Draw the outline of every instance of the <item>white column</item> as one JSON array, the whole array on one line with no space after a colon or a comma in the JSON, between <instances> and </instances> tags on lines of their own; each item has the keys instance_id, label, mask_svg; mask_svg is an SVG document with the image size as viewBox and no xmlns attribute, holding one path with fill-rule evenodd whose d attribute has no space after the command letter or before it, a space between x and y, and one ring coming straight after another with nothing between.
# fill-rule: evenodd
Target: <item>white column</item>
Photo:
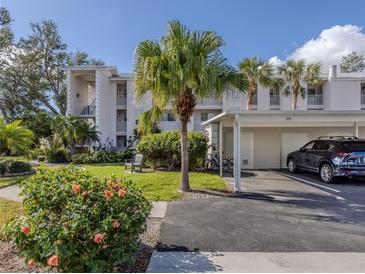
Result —
<instances>
[{"instance_id":1,"label":"white column","mask_svg":"<svg viewBox=\"0 0 365 274\"><path fill-rule=\"evenodd\" d=\"M240 155L241 157L240 148L240 118L239 114L235 114L235 118L233 126L233 131L234 138L233 142L234 156L234 191L236 192L240 192L241 190L241 162Z\"/></svg>"},{"instance_id":2,"label":"white column","mask_svg":"<svg viewBox=\"0 0 365 274\"><path fill-rule=\"evenodd\" d=\"M354 122L354 126L353 131L354 136L359 137L359 130L358 123L356 122Z\"/></svg>"},{"instance_id":3,"label":"white column","mask_svg":"<svg viewBox=\"0 0 365 274\"><path fill-rule=\"evenodd\" d=\"M219 126L219 151L220 167L220 176L223 176L223 121L220 121Z\"/></svg>"},{"instance_id":4,"label":"white column","mask_svg":"<svg viewBox=\"0 0 365 274\"><path fill-rule=\"evenodd\" d=\"M66 115L69 115L74 114L73 107L73 99L74 101L73 88L75 87L73 87L71 71L69 70L67 70L66 75L67 97L67 108Z\"/></svg>"}]
</instances>

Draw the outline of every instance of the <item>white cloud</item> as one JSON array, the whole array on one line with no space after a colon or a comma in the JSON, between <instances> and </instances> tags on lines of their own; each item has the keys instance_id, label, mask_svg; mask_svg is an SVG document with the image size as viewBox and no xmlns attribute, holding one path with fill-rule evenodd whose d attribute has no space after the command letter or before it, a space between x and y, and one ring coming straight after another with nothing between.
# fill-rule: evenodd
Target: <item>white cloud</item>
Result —
<instances>
[{"instance_id":1,"label":"white cloud","mask_svg":"<svg viewBox=\"0 0 365 274\"><path fill-rule=\"evenodd\" d=\"M274 66L278 66L284 63L285 62L276 56L272 57L267 61L270 63Z\"/></svg>"},{"instance_id":2,"label":"white cloud","mask_svg":"<svg viewBox=\"0 0 365 274\"><path fill-rule=\"evenodd\" d=\"M338 64L340 63L343 56L355 51L365 56L365 35L362 31L361 27L354 25L345 25L341 26L337 25L327 29L323 30L317 38L311 39L295 50L287 59L293 58L296 59L304 59L309 62L321 61L323 70L328 70L329 65ZM277 62L280 61L276 56L271 58Z\"/></svg>"}]
</instances>

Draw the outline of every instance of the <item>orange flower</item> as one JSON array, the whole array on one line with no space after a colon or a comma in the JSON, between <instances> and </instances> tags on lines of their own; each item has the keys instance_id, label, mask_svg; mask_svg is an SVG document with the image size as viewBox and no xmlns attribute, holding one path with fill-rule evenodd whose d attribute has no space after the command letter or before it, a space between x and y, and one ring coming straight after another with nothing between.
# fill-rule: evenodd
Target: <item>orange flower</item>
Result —
<instances>
[{"instance_id":1,"label":"orange flower","mask_svg":"<svg viewBox=\"0 0 365 274\"><path fill-rule=\"evenodd\" d=\"M94 240L97 244L101 244L99 243L103 242L104 238L104 235L100 233L99 233L94 236Z\"/></svg>"},{"instance_id":2,"label":"orange flower","mask_svg":"<svg viewBox=\"0 0 365 274\"><path fill-rule=\"evenodd\" d=\"M37 265L36 261L32 259L30 259L27 264L28 268L35 268Z\"/></svg>"},{"instance_id":3,"label":"orange flower","mask_svg":"<svg viewBox=\"0 0 365 274\"><path fill-rule=\"evenodd\" d=\"M76 184L72 185L72 191L75 193L79 193L81 190L81 188L79 184Z\"/></svg>"},{"instance_id":4,"label":"orange flower","mask_svg":"<svg viewBox=\"0 0 365 274\"><path fill-rule=\"evenodd\" d=\"M123 190L119 190L118 195L120 197L124 197L125 195L125 191Z\"/></svg>"},{"instance_id":5,"label":"orange flower","mask_svg":"<svg viewBox=\"0 0 365 274\"><path fill-rule=\"evenodd\" d=\"M115 184L111 187L115 190L119 190L120 189L119 185Z\"/></svg>"},{"instance_id":6,"label":"orange flower","mask_svg":"<svg viewBox=\"0 0 365 274\"><path fill-rule=\"evenodd\" d=\"M87 191L86 191L82 192L82 194L83 198L87 198L89 194L89 192Z\"/></svg>"},{"instance_id":7,"label":"orange flower","mask_svg":"<svg viewBox=\"0 0 365 274\"><path fill-rule=\"evenodd\" d=\"M30 232L30 228L27 226L23 226L21 229L22 232L26 235L28 235Z\"/></svg>"},{"instance_id":8,"label":"orange flower","mask_svg":"<svg viewBox=\"0 0 365 274\"><path fill-rule=\"evenodd\" d=\"M53 266L57 267L58 265L58 256L56 255L54 255L48 259L47 263L49 266Z\"/></svg>"},{"instance_id":9,"label":"orange flower","mask_svg":"<svg viewBox=\"0 0 365 274\"><path fill-rule=\"evenodd\" d=\"M112 224L113 228L118 229L120 227L120 223L117 221L112 221Z\"/></svg>"},{"instance_id":10,"label":"orange flower","mask_svg":"<svg viewBox=\"0 0 365 274\"><path fill-rule=\"evenodd\" d=\"M108 190L104 190L104 196L108 199L109 199L113 196L113 192Z\"/></svg>"}]
</instances>

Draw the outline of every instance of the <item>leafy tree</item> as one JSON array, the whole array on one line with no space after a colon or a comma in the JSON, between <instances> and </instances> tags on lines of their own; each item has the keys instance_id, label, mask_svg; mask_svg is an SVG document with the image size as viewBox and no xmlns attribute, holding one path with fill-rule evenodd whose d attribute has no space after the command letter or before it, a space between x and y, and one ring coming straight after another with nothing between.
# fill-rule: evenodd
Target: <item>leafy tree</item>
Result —
<instances>
[{"instance_id":1,"label":"leafy tree","mask_svg":"<svg viewBox=\"0 0 365 274\"><path fill-rule=\"evenodd\" d=\"M8 155L22 153L26 152L32 144L34 138L34 134L31 130L27 129L21 125L21 121L19 120L14 121L8 124L5 123L4 119L0 118L0 154L4 154Z\"/></svg>"},{"instance_id":2,"label":"leafy tree","mask_svg":"<svg viewBox=\"0 0 365 274\"><path fill-rule=\"evenodd\" d=\"M37 112L36 114L32 113L26 113L23 118L23 122L26 127L33 131L33 132L35 136L35 141L38 143L40 139L45 139L51 142L53 133L52 128L52 122L53 116L48 113L44 111L40 111L42 112Z\"/></svg>"},{"instance_id":3,"label":"leafy tree","mask_svg":"<svg viewBox=\"0 0 365 274\"><path fill-rule=\"evenodd\" d=\"M255 56L251 58L245 58L239 65L240 72L248 79L249 85L247 91L247 109L250 109L252 107L253 97L257 92L258 83L265 87L269 87L272 82L273 71L273 67L271 63L265 61Z\"/></svg>"},{"instance_id":4,"label":"leafy tree","mask_svg":"<svg viewBox=\"0 0 365 274\"><path fill-rule=\"evenodd\" d=\"M305 99L305 89L300 82L303 80L309 85L314 86L318 86L320 83L320 63L314 63L306 64L305 60L301 59L302 60L289 60L284 64L278 67L278 71L280 80L276 80L275 84L277 88L282 89L284 95L287 96L292 95L292 110L297 110L297 101L299 94Z\"/></svg>"},{"instance_id":5,"label":"leafy tree","mask_svg":"<svg viewBox=\"0 0 365 274\"><path fill-rule=\"evenodd\" d=\"M148 40L142 42L136 47L135 62L135 78L136 94L138 98L151 91L152 97L152 108L140 116L139 123L139 129L143 132L149 132L154 124L159 121L162 114L169 104L173 106L180 120L181 126L181 191L190 191L189 178L187 126L196 106L197 99L203 99L211 96L220 97L224 94L236 90L243 91L247 89L247 81L233 68L227 62L220 50L224 42L221 37L210 31L192 31L188 29L177 20L169 21L167 34L161 39L160 43Z\"/></svg>"},{"instance_id":6,"label":"leafy tree","mask_svg":"<svg viewBox=\"0 0 365 274\"><path fill-rule=\"evenodd\" d=\"M341 60L340 68L341 72L347 73L356 72L362 72L365 68L365 61L364 56L359 54L356 52L351 52L351 53L347 55L342 57L342 62Z\"/></svg>"}]
</instances>

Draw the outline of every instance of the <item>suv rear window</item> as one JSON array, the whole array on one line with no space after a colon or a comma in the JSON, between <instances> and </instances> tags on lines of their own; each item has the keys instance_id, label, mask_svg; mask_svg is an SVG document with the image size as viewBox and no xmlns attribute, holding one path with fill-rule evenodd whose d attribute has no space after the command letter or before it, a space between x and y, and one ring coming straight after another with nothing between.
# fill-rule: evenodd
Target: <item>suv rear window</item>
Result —
<instances>
[{"instance_id":1,"label":"suv rear window","mask_svg":"<svg viewBox=\"0 0 365 274\"><path fill-rule=\"evenodd\" d=\"M343 143L343 145L346 149L347 150L352 152L361 151L365 151L365 140L364 142L360 141L362 142L347 142Z\"/></svg>"}]
</instances>

